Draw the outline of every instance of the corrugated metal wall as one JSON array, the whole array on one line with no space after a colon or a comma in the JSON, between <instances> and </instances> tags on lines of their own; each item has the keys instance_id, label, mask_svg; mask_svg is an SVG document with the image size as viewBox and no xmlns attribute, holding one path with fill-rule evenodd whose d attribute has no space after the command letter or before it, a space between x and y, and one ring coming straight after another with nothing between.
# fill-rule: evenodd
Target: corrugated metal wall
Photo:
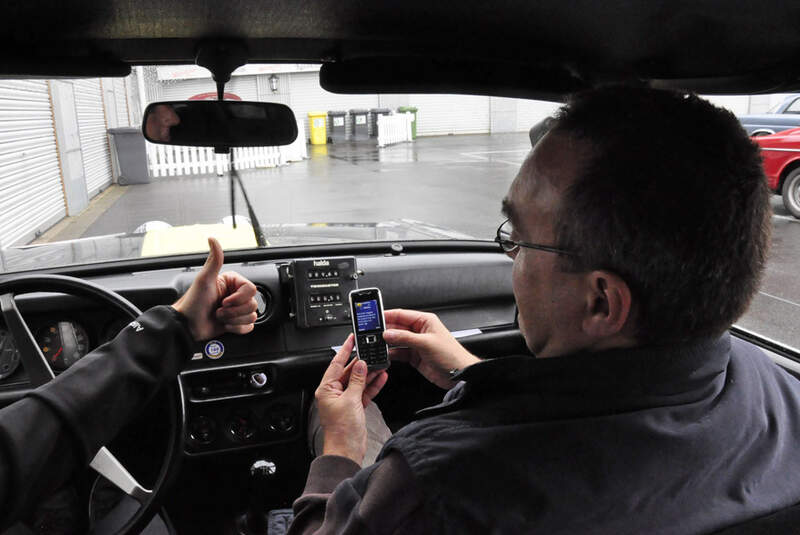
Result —
<instances>
[{"instance_id":1,"label":"corrugated metal wall","mask_svg":"<svg viewBox=\"0 0 800 535\"><path fill-rule=\"evenodd\" d=\"M122 78L114 78L112 81L116 107L117 127L123 127L130 126L129 111L129 106L126 88L126 79Z\"/></svg>"},{"instance_id":2,"label":"corrugated metal wall","mask_svg":"<svg viewBox=\"0 0 800 535\"><path fill-rule=\"evenodd\" d=\"M158 82L160 86L159 96L160 100L185 100L198 94L216 92L216 86L211 78L204 78L202 79L193 79ZM258 100L258 91L257 87L256 76L233 76L230 81L225 87L225 91L233 93L245 100Z\"/></svg>"},{"instance_id":3,"label":"corrugated metal wall","mask_svg":"<svg viewBox=\"0 0 800 535\"><path fill-rule=\"evenodd\" d=\"M289 105L289 75L281 74L277 76L277 91L273 92L271 88L268 75L261 75L256 77L258 93L258 101L272 102Z\"/></svg>"},{"instance_id":4,"label":"corrugated metal wall","mask_svg":"<svg viewBox=\"0 0 800 535\"><path fill-rule=\"evenodd\" d=\"M269 75L249 76L233 76L225 88L225 92L233 92L245 100L257 100L283 103L291 107L297 116L305 121L306 133L310 132L308 122L308 111L347 110L361 108L369 109L379 106L379 95L346 95L330 93L319 87L319 72L278 73L278 92L272 93L268 83ZM157 94L160 100L182 100L198 94L216 91L214 83L210 78L158 82L159 86L158 91L149 91L150 94Z\"/></svg>"},{"instance_id":5,"label":"corrugated metal wall","mask_svg":"<svg viewBox=\"0 0 800 535\"><path fill-rule=\"evenodd\" d=\"M39 232L43 231L66 215L66 211L47 81L41 80L0 80L0 193L0 246L6 246L16 243L27 243Z\"/></svg>"},{"instance_id":6,"label":"corrugated metal wall","mask_svg":"<svg viewBox=\"0 0 800 535\"><path fill-rule=\"evenodd\" d=\"M418 136L436 135L526 131L534 124L557 108L557 104L547 102L496 98L485 96L461 95L418 94L405 97L407 104L418 108ZM298 118L302 118L306 127L306 133L310 132L307 113L311 111L322 111L360 109L382 107L381 98L379 94L348 95L330 93L319 86L319 72L278 73L278 91L273 93L269 86L269 75L247 76L234 76L226 87L226 91L235 93L246 100L256 100L282 103L291 107ZM216 91L211 78L157 82L158 88L147 90L150 95L158 95L158 100L182 100L198 94ZM491 100L495 102L495 108L504 116L499 120L492 116ZM347 131L349 136L350 125L348 120Z\"/></svg>"},{"instance_id":7,"label":"corrugated metal wall","mask_svg":"<svg viewBox=\"0 0 800 535\"><path fill-rule=\"evenodd\" d=\"M297 118L301 118L305 121L306 135L310 134L310 126L308 122L308 111L347 111L351 109L366 109L379 107L379 96L375 94L351 95L330 93L319 86L319 72L304 72L279 75L280 82L289 84L289 100L288 104L293 110ZM347 120L347 134L350 134L350 121Z\"/></svg>"},{"instance_id":8,"label":"corrugated metal wall","mask_svg":"<svg viewBox=\"0 0 800 535\"><path fill-rule=\"evenodd\" d=\"M490 129L490 111L489 98L485 96L462 95L414 94L409 97L410 105L418 108L417 119L417 132L419 136L434 135L488 133Z\"/></svg>"},{"instance_id":9,"label":"corrugated metal wall","mask_svg":"<svg viewBox=\"0 0 800 535\"><path fill-rule=\"evenodd\" d=\"M526 132L535 124L547 117L554 115L561 103L543 101L492 97L492 132Z\"/></svg>"},{"instance_id":10,"label":"corrugated metal wall","mask_svg":"<svg viewBox=\"0 0 800 535\"><path fill-rule=\"evenodd\" d=\"M544 101L517 99L517 131L527 131L535 124L547 117L553 115L561 105L561 103Z\"/></svg>"},{"instance_id":11,"label":"corrugated metal wall","mask_svg":"<svg viewBox=\"0 0 800 535\"><path fill-rule=\"evenodd\" d=\"M100 79L75 80L73 83L81 144L81 149L89 199L109 185L112 179L112 173L105 113L100 83Z\"/></svg>"}]
</instances>

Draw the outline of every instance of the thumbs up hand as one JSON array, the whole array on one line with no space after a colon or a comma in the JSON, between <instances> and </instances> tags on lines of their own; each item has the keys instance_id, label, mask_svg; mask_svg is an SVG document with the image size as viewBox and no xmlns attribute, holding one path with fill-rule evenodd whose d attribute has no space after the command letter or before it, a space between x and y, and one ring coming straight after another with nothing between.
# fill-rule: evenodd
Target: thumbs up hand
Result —
<instances>
[{"instance_id":1,"label":"thumbs up hand","mask_svg":"<svg viewBox=\"0 0 800 535\"><path fill-rule=\"evenodd\" d=\"M222 247L215 238L209 238L209 255L203 267L186 293L173 305L174 309L181 313L188 319L189 329L194 339L199 341L213 338L225 332L245 334L253 330L256 317L257 304L255 300L256 288L252 282L235 272L220 273L224 258Z\"/></svg>"}]
</instances>

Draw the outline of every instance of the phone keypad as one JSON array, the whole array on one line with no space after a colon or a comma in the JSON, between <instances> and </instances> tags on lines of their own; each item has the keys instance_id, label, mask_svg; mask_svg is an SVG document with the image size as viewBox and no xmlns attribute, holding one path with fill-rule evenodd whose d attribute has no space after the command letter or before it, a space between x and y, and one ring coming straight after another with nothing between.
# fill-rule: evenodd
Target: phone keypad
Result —
<instances>
[{"instance_id":1,"label":"phone keypad","mask_svg":"<svg viewBox=\"0 0 800 535\"><path fill-rule=\"evenodd\" d=\"M380 334L367 334L363 335L358 335L357 341L359 358L367 363L368 366L382 364L386 362L388 358L388 354L387 347Z\"/></svg>"}]
</instances>

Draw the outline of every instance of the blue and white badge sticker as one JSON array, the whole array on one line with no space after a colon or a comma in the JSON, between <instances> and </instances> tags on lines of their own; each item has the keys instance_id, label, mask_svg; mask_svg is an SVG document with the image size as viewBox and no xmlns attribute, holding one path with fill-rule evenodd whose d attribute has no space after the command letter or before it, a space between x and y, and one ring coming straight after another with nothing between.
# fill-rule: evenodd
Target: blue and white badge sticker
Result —
<instances>
[{"instance_id":1,"label":"blue and white badge sticker","mask_svg":"<svg viewBox=\"0 0 800 535\"><path fill-rule=\"evenodd\" d=\"M209 358L213 359L217 359L223 356L224 352L224 346L221 342L216 340L212 340L206 344L204 349L205 355Z\"/></svg>"}]
</instances>

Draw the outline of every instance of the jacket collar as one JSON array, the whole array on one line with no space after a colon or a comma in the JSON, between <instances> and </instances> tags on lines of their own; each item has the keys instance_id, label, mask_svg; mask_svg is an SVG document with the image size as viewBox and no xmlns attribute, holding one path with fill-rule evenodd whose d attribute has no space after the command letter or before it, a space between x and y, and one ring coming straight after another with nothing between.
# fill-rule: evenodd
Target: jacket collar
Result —
<instances>
[{"instance_id":1,"label":"jacket collar","mask_svg":"<svg viewBox=\"0 0 800 535\"><path fill-rule=\"evenodd\" d=\"M695 342L671 346L616 349L593 353L583 352L560 357L540 359L527 355L505 357L482 361L465 369L455 377L460 383L447 394L442 404L420 411L419 416L454 410L477 400L494 401L525 395L530 409L556 417L613 413L689 403L715 395L722 390L730 357L730 335L726 333L718 338L703 339Z\"/></svg>"}]
</instances>

